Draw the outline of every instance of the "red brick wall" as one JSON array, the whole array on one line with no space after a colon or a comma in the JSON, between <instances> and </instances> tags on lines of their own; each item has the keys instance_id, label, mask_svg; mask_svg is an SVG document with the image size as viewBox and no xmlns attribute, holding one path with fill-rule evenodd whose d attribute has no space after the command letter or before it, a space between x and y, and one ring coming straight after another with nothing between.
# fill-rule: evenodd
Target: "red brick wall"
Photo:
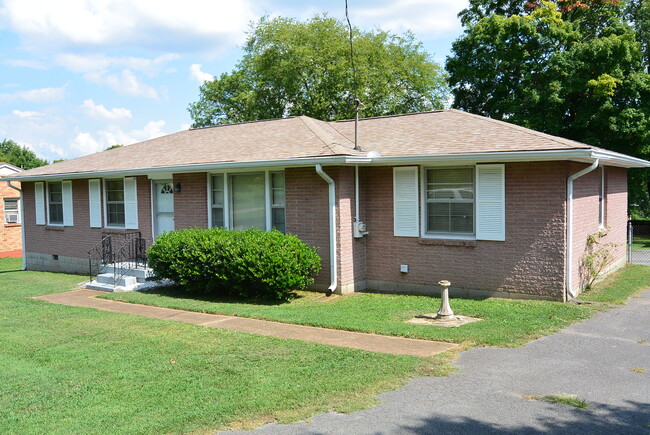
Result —
<instances>
[{"instance_id":1,"label":"red brick wall","mask_svg":"<svg viewBox=\"0 0 650 435\"><path fill-rule=\"evenodd\" d=\"M190 174L173 174L173 184L181 183L181 192L174 192L174 225L176 230L198 227L204 228L208 228L208 194L207 173L194 173Z\"/></svg>"},{"instance_id":2,"label":"red brick wall","mask_svg":"<svg viewBox=\"0 0 650 435\"><path fill-rule=\"evenodd\" d=\"M587 246L587 239L589 235L599 232L599 188L601 181L601 168L597 169L579 178L574 181L573 224L573 231L572 286L575 291L581 291L587 283L588 275L582 264L584 257L590 253ZM614 244L611 250L614 257L614 263L621 261L626 257L627 199L627 169L612 167L605 167L605 224L607 235L599 241L604 244ZM588 165L572 164L570 170L571 174L576 173Z\"/></svg>"},{"instance_id":3,"label":"red brick wall","mask_svg":"<svg viewBox=\"0 0 650 435\"><path fill-rule=\"evenodd\" d=\"M298 236L303 242L318 248L318 253L322 260L322 269L314 284L328 286L330 281L329 230L328 197L328 185L315 171L314 167L309 168L288 168L285 172L285 196L286 232ZM325 172L329 174L332 168L324 167Z\"/></svg>"},{"instance_id":4,"label":"red brick wall","mask_svg":"<svg viewBox=\"0 0 650 435\"><path fill-rule=\"evenodd\" d=\"M466 243L451 241L447 244L435 244L429 239L393 236L393 192L391 167L365 168L366 186L366 219L370 233L366 238L367 279L405 284L434 285L441 279L448 279L457 288L543 295L562 300L564 292L564 267L566 163L561 162L515 163L506 165L506 242L478 241ZM400 264L409 265L409 273L400 273Z\"/></svg>"},{"instance_id":5,"label":"red brick wall","mask_svg":"<svg viewBox=\"0 0 650 435\"><path fill-rule=\"evenodd\" d=\"M87 252L107 234L122 234L134 230L127 230L100 228L90 228L88 179L72 180L73 212L74 226L70 227L40 225L36 225L35 218L34 182L23 182L23 189L25 214L24 219L26 251L35 253L61 255L72 257L83 258L87 257ZM143 237L151 243L151 199L150 183L146 176L138 176L137 180L138 200L138 225ZM102 223L103 221L103 206L102 208Z\"/></svg>"},{"instance_id":6,"label":"red brick wall","mask_svg":"<svg viewBox=\"0 0 650 435\"><path fill-rule=\"evenodd\" d=\"M20 193L10 187L7 182L0 181L0 256L5 256L9 255L14 256L20 256L19 252L22 248L22 224L6 223L5 221L4 204L4 198L13 198L20 199ZM19 188L20 188L20 183L15 182L11 184Z\"/></svg>"}]
</instances>

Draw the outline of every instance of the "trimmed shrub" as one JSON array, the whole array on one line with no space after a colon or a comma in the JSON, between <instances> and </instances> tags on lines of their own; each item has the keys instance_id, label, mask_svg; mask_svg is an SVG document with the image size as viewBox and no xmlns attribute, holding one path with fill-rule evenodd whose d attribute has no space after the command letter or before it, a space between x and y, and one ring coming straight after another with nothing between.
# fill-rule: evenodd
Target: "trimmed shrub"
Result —
<instances>
[{"instance_id":1,"label":"trimmed shrub","mask_svg":"<svg viewBox=\"0 0 650 435\"><path fill-rule=\"evenodd\" d=\"M268 298L278 300L289 300L296 296L294 290L301 290L313 283L313 277L321 270L321 260L315 249L300 241L296 236L285 234L275 230L269 232L255 229L240 231L232 231L221 228L202 229L196 228L169 232L159 236L148 251L148 261L156 276L173 280L190 291L202 291L225 296L238 296L248 298Z\"/></svg>"}]
</instances>

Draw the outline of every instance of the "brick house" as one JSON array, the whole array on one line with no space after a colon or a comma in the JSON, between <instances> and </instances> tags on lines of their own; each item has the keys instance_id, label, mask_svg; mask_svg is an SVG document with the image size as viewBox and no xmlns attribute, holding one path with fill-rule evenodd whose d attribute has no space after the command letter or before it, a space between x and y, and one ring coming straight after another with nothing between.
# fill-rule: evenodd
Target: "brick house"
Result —
<instances>
[{"instance_id":1,"label":"brick house","mask_svg":"<svg viewBox=\"0 0 650 435\"><path fill-rule=\"evenodd\" d=\"M117 235L136 230L150 242L161 232L183 228L221 226L233 229L256 227L290 232L318 249L324 266L313 287L344 293L367 289L392 292L425 293L437 291L436 283L443 278L452 282L452 293L470 296L498 296L566 300L578 294L585 284L581 266L589 234L608 228L607 242L615 243L613 269L625 263L627 208L627 168L650 166L647 161L456 110L449 110L363 119L358 124L358 149L354 144L355 121L324 122L303 116L190 130L28 171L11 178L22 182L25 236L24 257L26 269L87 273L87 251L106 235Z\"/></svg>"},{"instance_id":2,"label":"brick house","mask_svg":"<svg viewBox=\"0 0 650 435\"><path fill-rule=\"evenodd\" d=\"M0 162L0 258L9 257L20 257L22 253L22 230L20 208L20 191L11 187L7 182L1 181L2 177L10 176L19 173L21 169L8 163ZM13 185L20 189L20 183L15 183Z\"/></svg>"}]
</instances>

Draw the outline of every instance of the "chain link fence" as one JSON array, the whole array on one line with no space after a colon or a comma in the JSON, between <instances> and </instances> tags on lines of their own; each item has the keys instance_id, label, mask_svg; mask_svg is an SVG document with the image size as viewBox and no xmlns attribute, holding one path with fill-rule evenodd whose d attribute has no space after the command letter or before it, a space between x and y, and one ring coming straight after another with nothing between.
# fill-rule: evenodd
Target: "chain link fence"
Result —
<instances>
[{"instance_id":1,"label":"chain link fence","mask_svg":"<svg viewBox=\"0 0 650 435\"><path fill-rule=\"evenodd\" d=\"M650 222L634 221L628 221L628 261L633 264L650 265Z\"/></svg>"}]
</instances>

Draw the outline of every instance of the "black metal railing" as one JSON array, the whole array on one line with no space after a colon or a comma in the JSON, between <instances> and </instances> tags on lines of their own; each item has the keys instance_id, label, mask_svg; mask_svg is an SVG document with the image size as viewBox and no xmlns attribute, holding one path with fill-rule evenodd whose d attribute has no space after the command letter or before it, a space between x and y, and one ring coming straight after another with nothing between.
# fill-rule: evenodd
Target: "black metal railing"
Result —
<instances>
[{"instance_id":1,"label":"black metal railing","mask_svg":"<svg viewBox=\"0 0 650 435\"><path fill-rule=\"evenodd\" d=\"M146 240L139 235L128 238L120 247L116 249L113 260L114 281L114 285L126 274L130 271L138 267L146 267L147 260L146 255Z\"/></svg>"},{"instance_id":2,"label":"black metal railing","mask_svg":"<svg viewBox=\"0 0 650 435\"><path fill-rule=\"evenodd\" d=\"M108 235L102 237L101 241L88 251L89 267L89 281L92 281L94 277L96 277L104 266L113 263L112 236Z\"/></svg>"},{"instance_id":3,"label":"black metal railing","mask_svg":"<svg viewBox=\"0 0 650 435\"><path fill-rule=\"evenodd\" d=\"M118 233L106 235L102 237L101 241L88 251L89 265L89 280L92 281L102 270L108 266L112 266L114 287L125 274L138 267L146 267L147 263L146 250L147 246L146 239L142 238L140 232L129 232L127 233Z\"/></svg>"}]
</instances>

